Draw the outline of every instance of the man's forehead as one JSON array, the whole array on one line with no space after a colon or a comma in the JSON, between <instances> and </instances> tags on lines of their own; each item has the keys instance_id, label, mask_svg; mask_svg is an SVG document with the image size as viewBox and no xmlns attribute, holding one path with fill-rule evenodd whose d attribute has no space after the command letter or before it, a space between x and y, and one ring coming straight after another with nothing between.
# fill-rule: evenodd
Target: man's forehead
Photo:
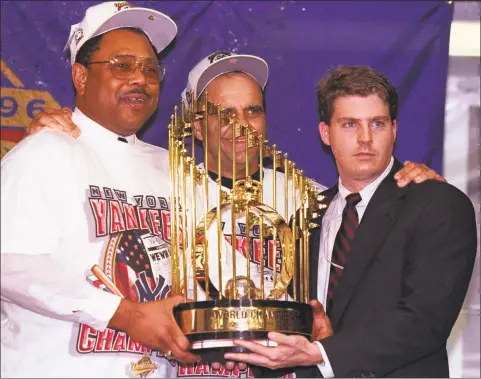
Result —
<instances>
[{"instance_id":1,"label":"man's forehead","mask_svg":"<svg viewBox=\"0 0 481 379\"><path fill-rule=\"evenodd\" d=\"M254 103L263 101L263 92L258 83L247 74L234 72L236 73L230 73L224 74L215 79L207 86L206 90L209 99L214 99L218 102L227 102L234 105L240 103Z\"/></svg>"},{"instance_id":2,"label":"man's forehead","mask_svg":"<svg viewBox=\"0 0 481 379\"><path fill-rule=\"evenodd\" d=\"M143 32L130 30L131 29L117 29L106 33L102 38L99 45L99 51L108 51L116 54L135 55L147 56L152 57L156 57L155 53L152 49L152 47L148 38Z\"/></svg>"},{"instance_id":3,"label":"man's forehead","mask_svg":"<svg viewBox=\"0 0 481 379\"><path fill-rule=\"evenodd\" d=\"M208 84L207 88L213 84L220 83L232 80L233 81L240 82L238 81L243 82L247 85L247 83L252 84L254 84L260 87L256 80L250 75L244 72L240 71L230 71L232 72L227 72L220 75L215 78Z\"/></svg>"},{"instance_id":4,"label":"man's forehead","mask_svg":"<svg viewBox=\"0 0 481 379\"><path fill-rule=\"evenodd\" d=\"M376 94L366 96L352 95L339 96L333 101L333 105L334 111L344 111L357 110L359 111L379 113L379 110L386 110L388 113L388 105L386 101Z\"/></svg>"}]
</instances>

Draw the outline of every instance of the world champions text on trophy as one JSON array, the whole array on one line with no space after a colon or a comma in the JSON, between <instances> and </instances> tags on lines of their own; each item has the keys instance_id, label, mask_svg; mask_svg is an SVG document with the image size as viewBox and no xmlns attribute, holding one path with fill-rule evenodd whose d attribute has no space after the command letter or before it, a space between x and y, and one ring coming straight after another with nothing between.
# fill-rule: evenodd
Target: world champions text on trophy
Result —
<instances>
[{"instance_id":1,"label":"world champions text on trophy","mask_svg":"<svg viewBox=\"0 0 481 379\"><path fill-rule=\"evenodd\" d=\"M171 228L172 290L173 294L183 294L185 302L174 308L174 315L180 327L192 344L192 349L205 361L224 361L223 354L228 351L243 351L232 344L233 339L248 339L268 345L267 333L273 331L289 334L299 334L310 338L312 330L312 310L309 304L308 240L311 221L322 206L313 182L304 176L302 171L273 145L268 147L263 136L257 134L246 125L239 124L234 115L227 113L223 108L208 101L206 93L196 101L194 93L188 93L189 104L182 102L179 110L176 106L169 127L169 141L171 188ZM227 164L232 165L233 189L227 190L220 185L223 168L222 149L226 149L226 139L221 136L230 127L232 157ZM193 129L197 127L202 131L204 149L203 164L197 164ZM259 155L260 176L255 180L250 176L249 162L252 152ZM210 162L206 146L213 142L217 147L216 162ZM209 121L217 124L216 141L208 140ZM273 168L268 179L264 173L264 158L271 158ZM218 175L217 181L210 178L207 168L213 163ZM245 175L236 180L235 176L241 166L245 166Z\"/></svg>"}]
</instances>

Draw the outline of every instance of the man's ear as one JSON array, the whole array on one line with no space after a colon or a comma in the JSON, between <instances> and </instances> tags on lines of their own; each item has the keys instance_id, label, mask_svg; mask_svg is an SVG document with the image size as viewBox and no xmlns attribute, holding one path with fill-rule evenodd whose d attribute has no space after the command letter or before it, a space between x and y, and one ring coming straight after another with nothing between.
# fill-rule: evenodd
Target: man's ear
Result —
<instances>
[{"instance_id":1,"label":"man's ear","mask_svg":"<svg viewBox=\"0 0 481 379\"><path fill-rule=\"evenodd\" d=\"M397 131L397 123L395 119L392 124L393 130L393 137L394 141L396 141Z\"/></svg>"},{"instance_id":2,"label":"man's ear","mask_svg":"<svg viewBox=\"0 0 481 379\"><path fill-rule=\"evenodd\" d=\"M202 125L203 124L202 120L197 120L195 121L194 122L194 134L195 138L201 141L203 140Z\"/></svg>"},{"instance_id":3,"label":"man's ear","mask_svg":"<svg viewBox=\"0 0 481 379\"><path fill-rule=\"evenodd\" d=\"M73 83L77 92L77 94L82 95L84 95L86 89L86 85L88 76L88 68L78 63L74 63L72 67L72 77Z\"/></svg>"},{"instance_id":4,"label":"man's ear","mask_svg":"<svg viewBox=\"0 0 481 379\"><path fill-rule=\"evenodd\" d=\"M328 125L324 122L320 122L319 125L319 130L320 136L324 144L330 146L330 130Z\"/></svg>"}]
</instances>

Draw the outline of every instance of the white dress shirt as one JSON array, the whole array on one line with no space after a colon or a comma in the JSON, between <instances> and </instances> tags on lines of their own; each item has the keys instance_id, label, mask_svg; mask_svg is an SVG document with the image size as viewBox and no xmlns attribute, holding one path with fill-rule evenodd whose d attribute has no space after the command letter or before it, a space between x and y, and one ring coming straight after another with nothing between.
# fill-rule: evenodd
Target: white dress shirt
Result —
<instances>
[{"instance_id":1,"label":"white dress shirt","mask_svg":"<svg viewBox=\"0 0 481 379\"><path fill-rule=\"evenodd\" d=\"M351 192L343 186L341 179L339 177L339 191L331 202L322 220L321 234L319 248L318 275L317 292L319 301L325 305L327 296L331 263L332 252L337 234L342 222L342 214L346 203L345 199ZM356 206L360 224L368 204L381 182L384 180L391 170L395 159L391 157L390 163L379 177L360 191L359 192L362 199ZM320 371L324 378L330 378L335 376L326 353L321 342L315 341L321 351L324 362L318 365Z\"/></svg>"}]
</instances>

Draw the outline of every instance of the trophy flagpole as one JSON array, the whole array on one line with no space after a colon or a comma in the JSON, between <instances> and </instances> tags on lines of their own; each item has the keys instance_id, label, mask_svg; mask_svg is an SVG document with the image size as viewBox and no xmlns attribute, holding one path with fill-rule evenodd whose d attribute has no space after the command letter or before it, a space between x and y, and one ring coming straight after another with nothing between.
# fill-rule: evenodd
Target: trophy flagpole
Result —
<instances>
[{"instance_id":1,"label":"trophy flagpole","mask_svg":"<svg viewBox=\"0 0 481 379\"><path fill-rule=\"evenodd\" d=\"M279 153L277 151L277 145L273 143L272 149L273 171L273 178L272 199L273 209L277 209L277 158ZM273 275L273 284L275 288L277 281L277 269L276 265L277 247L277 231L278 230L274 229L273 237L274 245L274 261L272 273Z\"/></svg>"},{"instance_id":2,"label":"trophy flagpole","mask_svg":"<svg viewBox=\"0 0 481 379\"><path fill-rule=\"evenodd\" d=\"M209 203L208 164L208 115L209 117L208 109L209 105L208 102L207 91L204 92L204 97L200 99L204 101L203 108L203 115L202 119L204 127L203 133L204 147L204 173L203 177L204 197L204 208L206 213L209 208ZM208 242L207 237L208 228L207 223L204 223L204 229L203 250L204 258L204 276L206 291L206 298L208 299L210 295L210 287L209 264ZM193 93L191 98L194 99ZM192 106L195 108L195 105Z\"/></svg>"},{"instance_id":3,"label":"trophy flagpole","mask_svg":"<svg viewBox=\"0 0 481 379\"><path fill-rule=\"evenodd\" d=\"M287 223L289 219L288 204L289 206L289 176L290 172L289 171L289 165L288 156L287 152L284 156L284 209L285 219ZM293 284L293 291L295 294L296 288L295 275L295 271L294 269ZM285 300L289 299L288 298L288 292L286 292L285 296ZM275 242L275 246L277 246L276 241L273 242ZM295 192L294 191L293 196L295 196ZM294 263L294 267L296 267L295 265Z\"/></svg>"},{"instance_id":4,"label":"trophy flagpole","mask_svg":"<svg viewBox=\"0 0 481 379\"><path fill-rule=\"evenodd\" d=\"M196 237L195 233L196 225L196 199L196 185L197 169L195 165L195 154L190 166L191 188L191 203L192 215L190 218L191 244L191 258L193 274L193 301L197 301L197 286L196 263ZM192 139L192 144L194 147L194 139Z\"/></svg>"},{"instance_id":5,"label":"trophy flagpole","mask_svg":"<svg viewBox=\"0 0 481 379\"><path fill-rule=\"evenodd\" d=\"M237 279L236 251L237 245L237 231L236 210L234 206L231 206L231 235L232 257L232 275L233 285L231 293L231 297L234 298L236 297L235 291ZM234 188L236 184L236 161L237 157L236 142L237 135L234 120L229 120L229 124L232 129L232 152L233 156L232 161L232 180L231 199L235 198L234 197Z\"/></svg>"},{"instance_id":6,"label":"trophy flagpole","mask_svg":"<svg viewBox=\"0 0 481 379\"><path fill-rule=\"evenodd\" d=\"M187 301L188 297L188 286L187 261L187 234L187 211L186 207L187 203L186 194L186 174L185 176L186 169L185 165L187 160L181 159L180 165L180 171L183 173L182 178L181 199L182 205L182 254L183 258L184 288L184 300ZM181 157L184 158L184 154L185 153L181 152Z\"/></svg>"},{"instance_id":7,"label":"trophy flagpole","mask_svg":"<svg viewBox=\"0 0 481 379\"><path fill-rule=\"evenodd\" d=\"M206 299L210 299L210 285L209 268L209 264L208 241L207 237L208 226L206 222L204 224L204 231L203 229L204 234L203 243L204 275L205 289L206 295ZM205 209L208 209L208 200L209 202L208 193L208 180L207 169L202 173L202 177Z\"/></svg>"},{"instance_id":8,"label":"trophy flagpole","mask_svg":"<svg viewBox=\"0 0 481 379\"><path fill-rule=\"evenodd\" d=\"M219 300L222 299L222 252L221 248L222 246L221 242L222 236L221 209L221 203L222 189L221 184L222 170L221 147L222 139L221 132L222 126L221 122L222 116L220 106L217 111L218 125L218 131L217 135L218 139L218 144L217 159L218 167L217 190L217 237L218 259L218 270L219 286L218 291Z\"/></svg>"},{"instance_id":9,"label":"trophy flagpole","mask_svg":"<svg viewBox=\"0 0 481 379\"><path fill-rule=\"evenodd\" d=\"M296 166L294 162L291 163L292 179L294 192L292 198L292 207L293 211L292 222L293 243L294 255L294 267L298 268L297 267L296 236L297 238L297 217L296 213L297 207L297 189ZM293 270L293 283L295 290L293 293L293 298L296 302L298 297L297 294L297 290L296 286L297 280L297 270ZM299 279L299 293L302 294L303 290L302 282ZM300 295L299 298L302 299L302 295Z\"/></svg>"},{"instance_id":10,"label":"trophy flagpole","mask_svg":"<svg viewBox=\"0 0 481 379\"><path fill-rule=\"evenodd\" d=\"M245 230L246 237L245 241L246 251L246 264L247 282L250 283L251 274L250 271L250 231L249 208L249 203L246 203L245 216L245 224L246 232ZM246 124L244 127L245 136L244 134L244 141L245 163L245 177L246 183L250 183L249 165L248 156L248 148L249 134L250 132Z\"/></svg>"},{"instance_id":11,"label":"trophy flagpole","mask_svg":"<svg viewBox=\"0 0 481 379\"><path fill-rule=\"evenodd\" d=\"M303 200L304 190L304 182L303 171L299 170L298 186L300 197L299 228L299 246L300 266L301 272L300 279L302 284L301 287L301 301L306 302L306 287L309 285L306 281L307 266L308 262L306 260L305 249L305 245L303 244L304 238L305 223L304 214L304 204Z\"/></svg>"},{"instance_id":12,"label":"trophy flagpole","mask_svg":"<svg viewBox=\"0 0 481 379\"><path fill-rule=\"evenodd\" d=\"M175 189L176 187L175 182L177 175L174 175L175 169L175 164L174 160L175 150L174 152L175 147L173 127L172 122L169 125L169 159L170 173L171 189L170 193L171 205L171 226L175 226L176 214L175 210L176 206L175 197ZM176 245L176 227L171 227L171 257L172 279L172 290L174 294L179 294L179 284L180 276L177 269L179 269L177 259L178 255L175 247Z\"/></svg>"},{"instance_id":13,"label":"trophy flagpole","mask_svg":"<svg viewBox=\"0 0 481 379\"><path fill-rule=\"evenodd\" d=\"M260 217L259 229L260 239L260 264L261 280L260 284L261 294L261 299L265 299L265 283L264 279L265 275L264 270L264 217L262 214ZM259 162L260 182L261 186L260 197L260 202L263 203L263 193L264 183L263 176L264 178L263 165L264 154L263 152L264 144L264 140L262 135L257 138L259 149ZM274 240L274 257L276 257L276 251L275 247L276 245Z\"/></svg>"},{"instance_id":14,"label":"trophy flagpole","mask_svg":"<svg viewBox=\"0 0 481 379\"><path fill-rule=\"evenodd\" d=\"M188 119L186 116L185 102L182 98L181 105L181 118L183 126L185 129L185 135L190 135L191 147L191 155L189 160L190 194L190 202L189 211L192 212L189 218L190 238L190 255L193 277L193 301L197 301L197 277L195 268L196 266L196 238L195 234L196 216L196 205L197 171L195 159L195 147L194 126L195 118ZM194 113L193 102L190 102L188 112Z\"/></svg>"}]
</instances>

